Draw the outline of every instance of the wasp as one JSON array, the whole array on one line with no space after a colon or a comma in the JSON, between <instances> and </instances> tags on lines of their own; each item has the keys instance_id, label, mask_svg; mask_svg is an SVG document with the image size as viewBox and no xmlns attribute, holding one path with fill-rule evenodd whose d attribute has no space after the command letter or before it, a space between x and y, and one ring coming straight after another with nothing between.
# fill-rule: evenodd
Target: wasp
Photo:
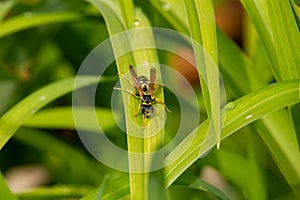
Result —
<instances>
[{"instance_id":1,"label":"wasp","mask_svg":"<svg viewBox=\"0 0 300 200\"><path fill-rule=\"evenodd\" d=\"M155 68L151 68L150 71L150 80L145 76L140 76L138 77L132 65L129 65L129 68L132 80L128 79L124 76L120 74L120 75L132 84L135 90L134 92L130 90L121 88L114 87L115 90L119 90L124 91L129 93L134 97L139 99L139 105L138 109L133 117L137 117L140 113L140 111L143 115L143 122L142 127L144 128L146 124L146 120L150 118L153 114L155 109L152 105L157 103L163 105L165 109L169 112L171 112L167 107L164 102L154 96L155 91L159 87L164 86L163 84L159 84L155 83L156 76L156 72Z\"/></svg>"}]
</instances>

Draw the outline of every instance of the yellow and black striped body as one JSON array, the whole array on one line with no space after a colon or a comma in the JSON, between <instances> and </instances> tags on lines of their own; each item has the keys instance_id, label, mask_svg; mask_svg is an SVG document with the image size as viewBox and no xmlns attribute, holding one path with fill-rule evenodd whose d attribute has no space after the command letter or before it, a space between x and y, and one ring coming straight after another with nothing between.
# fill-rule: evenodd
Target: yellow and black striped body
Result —
<instances>
[{"instance_id":1,"label":"yellow and black striped body","mask_svg":"<svg viewBox=\"0 0 300 200\"><path fill-rule=\"evenodd\" d=\"M140 105L142 110L142 114L147 118L150 118L154 111L154 109L152 105L152 102L156 100L155 99L152 95L151 97L149 89L150 87L150 83L148 78L144 76L139 76L138 79L139 82L142 90L143 91L143 95L141 97L137 91L136 94L139 98L140 96Z\"/></svg>"}]
</instances>

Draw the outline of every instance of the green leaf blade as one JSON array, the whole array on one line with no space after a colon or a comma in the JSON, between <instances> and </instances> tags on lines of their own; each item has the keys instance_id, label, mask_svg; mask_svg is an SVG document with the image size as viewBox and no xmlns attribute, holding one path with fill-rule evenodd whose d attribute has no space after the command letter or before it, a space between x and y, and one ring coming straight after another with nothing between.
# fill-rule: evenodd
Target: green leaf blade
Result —
<instances>
[{"instance_id":1,"label":"green leaf blade","mask_svg":"<svg viewBox=\"0 0 300 200\"><path fill-rule=\"evenodd\" d=\"M220 146L221 128L222 123L220 105L221 103L219 79L218 66L217 68L218 62L217 37L215 19L212 1L206 0L201 2L197 1L189 0L191 1L185 1L186 13L187 13L190 32L191 36L193 40L193 47L199 74L205 103L207 112L209 117L211 121L214 136L217 141L217 149Z\"/></svg>"},{"instance_id":2,"label":"green leaf blade","mask_svg":"<svg viewBox=\"0 0 300 200\"><path fill-rule=\"evenodd\" d=\"M1 22L0 25L0 38L2 38L11 34L27 29L47 24L60 23L76 20L77 20L83 17L82 15L76 13L70 12L60 12L55 13L39 14L29 13L11 18Z\"/></svg>"},{"instance_id":3,"label":"green leaf blade","mask_svg":"<svg viewBox=\"0 0 300 200\"><path fill-rule=\"evenodd\" d=\"M110 109L100 108L95 108L95 110L88 107L79 106L75 107L71 107L65 106L66 107L49 108L38 112L24 122L23 126L30 127L38 128L55 129L68 129L75 130L77 129L82 130L93 131L97 131L99 127L92 123L90 119L85 116L91 116L96 111L97 118L100 124L102 129L105 130L111 128L115 125L113 116ZM75 120L73 115L74 111L76 114L76 126L75 124Z\"/></svg>"},{"instance_id":4,"label":"green leaf blade","mask_svg":"<svg viewBox=\"0 0 300 200\"><path fill-rule=\"evenodd\" d=\"M97 83L99 80L99 78L94 76L83 76L81 77L77 77L78 85L77 83L77 88L73 88L73 83L74 85L75 78L68 78L48 85L30 95L12 108L1 117L0 122L0 149L2 149L5 144L13 135L17 130L24 122L24 121L32 116L36 112L44 106L55 99L75 89L89 85ZM114 79L110 78L106 78L108 77L100 79L103 81L110 81Z\"/></svg>"},{"instance_id":5,"label":"green leaf blade","mask_svg":"<svg viewBox=\"0 0 300 200\"><path fill-rule=\"evenodd\" d=\"M271 23L270 29L271 29L274 42L275 49L277 54L279 69L281 76L283 80L299 78L300 74L300 69L297 65L297 63L300 63L300 54L299 56L300 49L300 45L299 47L300 42L299 31L294 17L292 13L291 7L288 0L284 0L280 1L267 1L266 3L269 13Z\"/></svg>"},{"instance_id":6,"label":"green leaf blade","mask_svg":"<svg viewBox=\"0 0 300 200\"><path fill-rule=\"evenodd\" d=\"M299 92L299 80L291 80L273 84L244 96L236 100L234 109L226 111L226 116L225 123L222 134L222 140L229 136L237 130L258 119L269 113L300 101ZM184 170L200 157L204 155L214 146L216 141L211 137L205 140L204 133L208 131L209 123L207 120L198 127L197 129L186 138L166 158L166 162L171 164L166 167L166 181L168 186L175 181ZM300 157L293 161L291 169L295 169L300 163ZM299 178L296 179L300 181L300 173L293 170L295 175ZM189 145L189 149L185 147Z\"/></svg>"},{"instance_id":7,"label":"green leaf blade","mask_svg":"<svg viewBox=\"0 0 300 200\"><path fill-rule=\"evenodd\" d=\"M216 197L218 197L218 199L229 200L230 198L220 190L207 182L199 178L195 177L186 177L182 176L184 177L179 177L174 184L175 185L179 185L187 187L198 190L202 190L203 191L208 192Z\"/></svg>"},{"instance_id":8,"label":"green leaf blade","mask_svg":"<svg viewBox=\"0 0 300 200\"><path fill-rule=\"evenodd\" d=\"M138 75L141 74L145 75L149 77L149 67L136 68L136 67L154 63L157 73L157 81L160 82L161 78L160 70L158 66L158 59L155 48L155 43L151 29L143 29L151 26L148 19L140 9L134 7L134 13L132 13L133 9L131 5L125 5L124 2L120 3L121 1L89 0L100 12L104 18L110 35L112 44L116 59L119 74L126 75L129 70L129 65L133 65ZM131 199L144 199L147 195L147 173L143 173L149 170L151 158L147 153L151 152L158 148L163 143L164 135L164 129L162 129L153 137L146 138L133 136L137 134L146 135L151 135L152 131L157 131L154 123L152 123L142 131L140 126L141 126L143 119L141 114L135 118L134 115L139 106L139 102L135 99L126 98L126 94L123 93L124 108L127 133L127 144L129 155L130 183L131 193ZM125 80L120 78L122 88L135 89ZM158 112L162 119L164 111L162 107L158 107ZM145 155L144 157L136 157L130 153L137 153ZM163 92L161 89L158 98L163 99ZM127 6L128 6L129 10L127 13L126 9ZM122 34L119 38L117 34ZM133 28L130 30L127 28Z\"/></svg>"}]
</instances>

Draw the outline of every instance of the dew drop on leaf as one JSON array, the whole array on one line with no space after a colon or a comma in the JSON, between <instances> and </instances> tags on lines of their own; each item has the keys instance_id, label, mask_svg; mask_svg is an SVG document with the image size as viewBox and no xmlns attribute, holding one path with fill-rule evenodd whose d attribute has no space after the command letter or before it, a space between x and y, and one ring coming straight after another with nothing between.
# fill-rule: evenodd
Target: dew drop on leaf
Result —
<instances>
[{"instance_id":1,"label":"dew drop on leaf","mask_svg":"<svg viewBox=\"0 0 300 200\"><path fill-rule=\"evenodd\" d=\"M32 12L25 12L24 15L25 18L28 19L32 18Z\"/></svg>"},{"instance_id":2,"label":"dew drop on leaf","mask_svg":"<svg viewBox=\"0 0 300 200\"><path fill-rule=\"evenodd\" d=\"M227 110L231 110L235 108L236 106L235 102L228 102L230 103L226 104L225 109Z\"/></svg>"},{"instance_id":3,"label":"dew drop on leaf","mask_svg":"<svg viewBox=\"0 0 300 200\"><path fill-rule=\"evenodd\" d=\"M169 3L165 2L162 3L162 7L165 11L169 11L171 9L171 5Z\"/></svg>"},{"instance_id":4,"label":"dew drop on leaf","mask_svg":"<svg viewBox=\"0 0 300 200\"><path fill-rule=\"evenodd\" d=\"M252 114L251 114L247 116L246 119L248 119L252 118Z\"/></svg>"},{"instance_id":5,"label":"dew drop on leaf","mask_svg":"<svg viewBox=\"0 0 300 200\"><path fill-rule=\"evenodd\" d=\"M40 97L40 100L43 101L46 99L46 96L44 95Z\"/></svg>"},{"instance_id":6,"label":"dew drop on leaf","mask_svg":"<svg viewBox=\"0 0 300 200\"><path fill-rule=\"evenodd\" d=\"M137 20L133 20L135 21L133 22L135 26L139 26L140 24L141 23Z\"/></svg>"}]
</instances>

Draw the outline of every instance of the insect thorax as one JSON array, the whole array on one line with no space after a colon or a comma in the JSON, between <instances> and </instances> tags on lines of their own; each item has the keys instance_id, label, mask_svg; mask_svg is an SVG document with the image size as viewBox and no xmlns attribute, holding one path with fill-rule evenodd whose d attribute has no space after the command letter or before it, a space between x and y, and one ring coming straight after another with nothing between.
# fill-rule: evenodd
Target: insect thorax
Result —
<instances>
[{"instance_id":1,"label":"insect thorax","mask_svg":"<svg viewBox=\"0 0 300 200\"><path fill-rule=\"evenodd\" d=\"M143 95L143 96L141 100L141 103L147 104L151 104L151 102L155 100L153 98L150 94L147 94Z\"/></svg>"}]
</instances>

